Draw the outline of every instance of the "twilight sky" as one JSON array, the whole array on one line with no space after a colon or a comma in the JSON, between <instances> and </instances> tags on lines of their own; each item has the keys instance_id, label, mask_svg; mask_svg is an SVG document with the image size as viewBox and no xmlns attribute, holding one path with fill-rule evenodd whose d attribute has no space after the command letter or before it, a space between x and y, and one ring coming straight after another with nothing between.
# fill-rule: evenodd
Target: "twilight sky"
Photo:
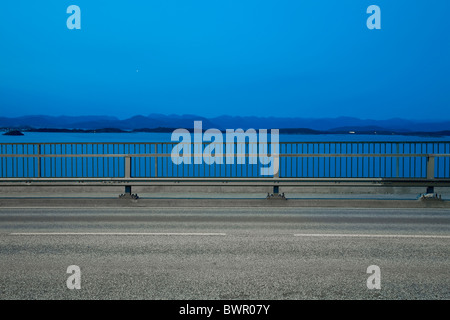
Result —
<instances>
[{"instance_id":1,"label":"twilight sky","mask_svg":"<svg viewBox=\"0 0 450 320\"><path fill-rule=\"evenodd\" d=\"M324 117L350 116L375 119L399 117L410 119L450 119L450 30L449 26L450 0L438 0L180 0L117 1L113 0L16 0L1 2L0 11L0 116L17 116L35 114L62 115L112 115L123 118L138 114L196 114L204 116L230 115ZM381 8L381 30L368 30L366 8L373 3ZM81 30L69 30L66 26L68 5L78 5L81 9Z\"/></svg>"}]
</instances>

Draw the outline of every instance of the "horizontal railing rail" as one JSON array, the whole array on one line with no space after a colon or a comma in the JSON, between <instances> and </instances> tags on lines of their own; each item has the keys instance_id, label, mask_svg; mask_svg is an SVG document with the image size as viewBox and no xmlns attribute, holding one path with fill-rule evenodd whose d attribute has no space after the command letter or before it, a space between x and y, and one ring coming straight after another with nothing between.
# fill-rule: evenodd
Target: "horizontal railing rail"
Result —
<instances>
[{"instance_id":1,"label":"horizontal railing rail","mask_svg":"<svg viewBox=\"0 0 450 320\"><path fill-rule=\"evenodd\" d=\"M83 158L118 157L171 157L171 154L163 153L158 153L154 154L22 154L24 155L16 154L8 154L0 155L0 157L9 158L71 158L69 157L78 158ZM280 154L275 157L323 157L387 157L401 158L404 157L449 157L450 154ZM260 157L260 155L247 153L243 154L234 154L234 158L245 157ZM191 154L191 157L203 157L203 154ZM225 154L224 157L228 157Z\"/></svg>"}]
</instances>

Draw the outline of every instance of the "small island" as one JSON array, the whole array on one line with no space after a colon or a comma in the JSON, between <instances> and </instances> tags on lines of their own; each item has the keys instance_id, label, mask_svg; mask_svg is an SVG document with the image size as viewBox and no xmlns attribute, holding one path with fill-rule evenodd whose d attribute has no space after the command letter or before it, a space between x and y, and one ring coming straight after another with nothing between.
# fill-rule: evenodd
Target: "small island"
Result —
<instances>
[{"instance_id":1,"label":"small island","mask_svg":"<svg viewBox=\"0 0 450 320\"><path fill-rule=\"evenodd\" d=\"M21 136L25 135L20 131L18 130L10 130L10 131L3 133L3 135L14 136Z\"/></svg>"}]
</instances>

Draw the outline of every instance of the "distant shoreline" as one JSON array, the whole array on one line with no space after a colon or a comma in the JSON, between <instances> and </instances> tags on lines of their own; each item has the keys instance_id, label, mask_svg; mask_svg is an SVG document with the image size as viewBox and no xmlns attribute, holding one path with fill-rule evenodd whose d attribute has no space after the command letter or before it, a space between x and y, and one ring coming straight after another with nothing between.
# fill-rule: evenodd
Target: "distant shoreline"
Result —
<instances>
[{"instance_id":1,"label":"distant shoreline","mask_svg":"<svg viewBox=\"0 0 450 320\"><path fill-rule=\"evenodd\" d=\"M410 131L406 132L402 131L390 131L386 130L378 131L366 130L368 131L360 130L355 130L351 131L343 130L316 130L304 128L283 128L279 129L279 134L287 134L322 135L387 135L410 136L437 137L450 136L450 130L446 131L427 132L415 131ZM49 128L28 128L24 129L16 128L0 128L1 131L6 132L16 130L23 132L25 135L27 132L56 133L125 133L123 134L132 133L172 133L176 128L157 127L159 128L145 128L129 130L124 130L116 128L84 129ZM194 128L186 128L189 132L194 133ZM227 132L224 130L219 130L223 133Z\"/></svg>"}]
</instances>

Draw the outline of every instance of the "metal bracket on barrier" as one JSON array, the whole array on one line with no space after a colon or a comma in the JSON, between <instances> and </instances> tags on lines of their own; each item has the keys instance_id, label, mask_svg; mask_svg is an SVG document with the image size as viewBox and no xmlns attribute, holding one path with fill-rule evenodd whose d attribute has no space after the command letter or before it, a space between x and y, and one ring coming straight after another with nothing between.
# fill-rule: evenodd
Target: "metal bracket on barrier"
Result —
<instances>
[{"instance_id":1,"label":"metal bracket on barrier","mask_svg":"<svg viewBox=\"0 0 450 320\"><path fill-rule=\"evenodd\" d=\"M268 192L266 199L269 200L287 200L284 194L285 193L279 194L269 194Z\"/></svg>"},{"instance_id":2,"label":"metal bracket on barrier","mask_svg":"<svg viewBox=\"0 0 450 320\"><path fill-rule=\"evenodd\" d=\"M442 201L442 197L436 193L434 191L434 187L432 186L428 187L427 188L426 193L421 195L419 199L419 200L426 201Z\"/></svg>"},{"instance_id":3,"label":"metal bracket on barrier","mask_svg":"<svg viewBox=\"0 0 450 320\"><path fill-rule=\"evenodd\" d=\"M427 194L422 194L419 199L419 200L424 201L442 201L442 196L437 194L438 193L425 193Z\"/></svg>"},{"instance_id":4,"label":"metal bracket on barrier","mask_svg":"<svg viewBox=\"0 0 450 320\"><path fill-rule=\"evenodd\" d=\"M132 194L131 191L131 186L125 186L125 192L124 194L120 194L119 197L121 199L132 199L136 200L140 198L139 197L137 194Z\"/></svg>"},{"instance_id":5,"label":"metal bracket on barrier","mask_svg":"<svg viewBox=\"0 0 450 320\"><path fill-rule=\"evenodd\" d=\"M284 193L279 194L279 186L274 186L273 189L273 193L271 194L268 193L266 199L271 200L287 200L284 194Z\"/></svg>"}]
</instances>

